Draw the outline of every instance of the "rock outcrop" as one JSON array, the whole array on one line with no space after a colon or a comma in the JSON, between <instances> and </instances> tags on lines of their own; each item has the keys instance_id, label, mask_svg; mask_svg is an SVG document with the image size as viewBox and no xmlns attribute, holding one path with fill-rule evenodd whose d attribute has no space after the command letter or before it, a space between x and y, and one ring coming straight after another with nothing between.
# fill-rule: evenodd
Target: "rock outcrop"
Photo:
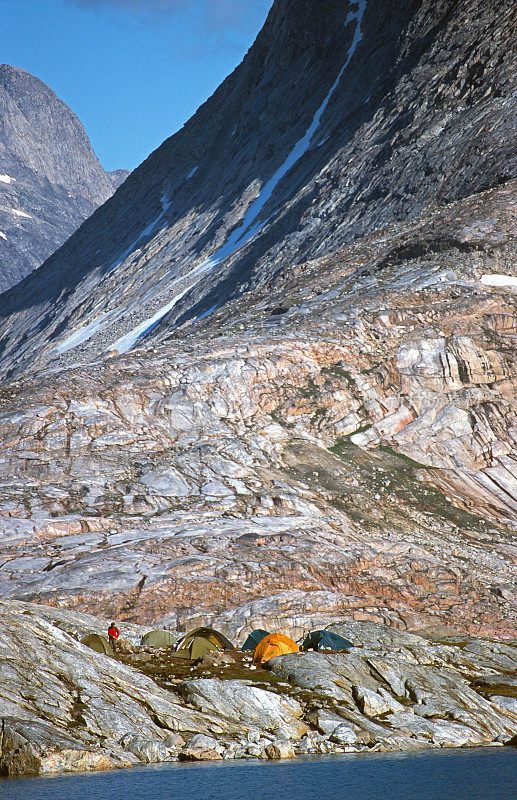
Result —
<instances>
[{"instance_id":1,"label":"rock outcrop","mask_svg":"<svg viewBox=\"0 0 517 800\"><path fill-rule=\"evenodd\" d=\"M42 264L79 226L100 205L107 200L130 173L124 170L106 173L97 159L81 123L69 108L40 80L21 69L7 65L0 65L0 292L4 292Z\"/></svg>"},{"instance_id":2,"label":"rock outcrop","mask_svg":"<svg viewBox=\"0 0 517 800\"><path fill-rule=\"evenodd\" d=\"M95 653L77 640L85 631L107 626L108 621L23 603L0 603L0 651L2 678L0 685L0 776L9 777L123 767L162 761L240 758L286 758L298 754L445 747L509 742L517 732L517 713L508 704L516 690L510 674L517 666L516 644L474 639L428 630L423 636L398 632L383 626L346 621L332 628L351 636L357 644L349 653L297 653L268 661L269 672L251 666L249 656L228 652L220 660L185 666L168 658L165 650L142 655L130 641L146 630L122 625L125 642L116 658ZM190 676L174 678L174 669Z\"/></svg>"}]
</instances>

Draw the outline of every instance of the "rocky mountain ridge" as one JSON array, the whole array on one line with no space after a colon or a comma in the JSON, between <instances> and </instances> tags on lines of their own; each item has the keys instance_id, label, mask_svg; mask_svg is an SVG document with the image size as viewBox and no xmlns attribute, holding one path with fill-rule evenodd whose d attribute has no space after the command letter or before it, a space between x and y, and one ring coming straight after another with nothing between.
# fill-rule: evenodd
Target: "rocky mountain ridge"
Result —
<instances>
[{"instance_id":1,"label":"rocky mountain ridge","mask_svg":"<svg viewBox=\"0 0 517 800\"><path fill-rule=\"evenodd\" d=\"M513 223L509 214L514 188L509 186L454 204L437 212L364 238L335 255L308 264L299 275L286 274L248 306L246 296L171 338L96 365L74 367L4 384L0 398L2 529L0 588L2 597L38 601L141 622L163 617L173 624L206 621L225 612L238 629L251 613L279 621L295 614L301 627L343 612L403 628L445 623L474 634L511 636L515 628L515 404L515 293L512 287L485 285L482 276L504 274L514 257ZM459 246L442 249L448 236ZM471 242L466 255L461 242Z\"/></svg>"},{"instance_id":2,"label":"rocky mountain ridge","mask_svg":"<svg viewBox=\"0 0 517 800\"><path fill-rule=\"evenodd\" d=\"M1 340L3 371L17 372L51 360L63 364L62 354L72 350L75 360L96 359L108 350L124 351L146 333L205 315L239 294L265 285L289 264L300 265L391 221L413 217L429 205L434 207L505 182L516 173L511 134L515 126L515 16L510 5L499 7L476 0L388 3L372 0L352 4L345 0L327 0L322 4L277 0L256 42L243 62L179 132L169 139L137 169L121 191L36 276L0 302L0 312L9 331Z\"/></svg>"},{"instance_id":3,"label":"rocky mountain ridge","mask_svg":"<svg viewBox=\"0 0 517 800\"><path fill-rule=\"evenodd\" d=\"M80 122L70 109L42 81L19 68L0 64L0 292L4 292L44 262L79 226L96 208L107 200L130 173L124 170L106 173L99 162Z\"/></svg>"}]
</instances>

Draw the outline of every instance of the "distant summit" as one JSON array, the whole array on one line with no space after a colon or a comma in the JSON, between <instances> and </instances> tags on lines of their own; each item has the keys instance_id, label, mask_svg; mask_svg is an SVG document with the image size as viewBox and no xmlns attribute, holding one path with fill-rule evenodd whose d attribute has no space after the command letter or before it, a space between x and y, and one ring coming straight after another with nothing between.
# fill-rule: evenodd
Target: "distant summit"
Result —
<instances>
[{"instance_id":1,"label":"distant summit","mask_svg":"<svg viewBox=\"0 0 517 800\"><path fill-rule=\"evenodd\" d=\"M123 183L130 174L130 170L120 169L112 171L107 173L111 179L115 190Z\"/></svg>"},{"instance_id":2,"label":"distant summit","mask_svg":"<svg viewBox=\"0 0 517 800\"><path fill-rule=\"evenodd\" d=\"M0 291L4 291L19 281L51 255L98 206L108 199L129 173L125 169L106 174L95 154L81 122L47 85L22 69L8 65L0 65Z\"/></svg>"}]
</instances>

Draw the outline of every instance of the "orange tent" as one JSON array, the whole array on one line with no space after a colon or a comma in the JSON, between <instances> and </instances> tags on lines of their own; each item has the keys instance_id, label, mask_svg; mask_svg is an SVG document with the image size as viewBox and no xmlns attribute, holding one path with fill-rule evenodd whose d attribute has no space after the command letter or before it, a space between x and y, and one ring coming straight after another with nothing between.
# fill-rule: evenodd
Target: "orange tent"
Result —
<instances>
[{"instance_id":1,"label":"orange tent","mask_svg":"<svg viewBox=\"0 0 517 800\"><path fill-rule=\"evenodd\" d=\"M273 633L267 635L259 642L254 651L253 660L253 664L262 664L275 657L286 654L300 651L298 645L290 638L280 633Z\"/></svg>"}]
</instances>

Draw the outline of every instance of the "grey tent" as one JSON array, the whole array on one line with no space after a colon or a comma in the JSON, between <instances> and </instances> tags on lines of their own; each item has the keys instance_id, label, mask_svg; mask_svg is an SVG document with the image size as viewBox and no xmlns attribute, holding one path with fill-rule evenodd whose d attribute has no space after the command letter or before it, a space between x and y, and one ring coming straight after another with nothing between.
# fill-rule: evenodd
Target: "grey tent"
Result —
<instances>
[{"instance_id":1,"label":"grey tent","mask_svg":"<svg viewBox=\"0 0 517 800\"><path fill-rule=\"evenodd\" d=\"M241 651L254 650L259 643L265 636L269 635L268 631L261 629L254 629L249 635L242 646Z\"/></svg>"},{"instance_id":2,"label":"grey tent","mask_svg":"<svg viewBox=\"0 0 517 800\"><path fill-rule=\"evenodd\" d=\"M114 651L113 647L109 641L108 638L95 633L86 636L81 639L81 643L86 645L95 651L102 654L113 655Z\"/></svg>"},{"instance_id":3,"label":"grey tent","mask_svg":"<svg viewBox=\"0 0 517 800\"><path fill-rule=\"evenodd\" d=\"M141 640L141 646L145 646L160 649L171 647L175 645L177 641L177 636L169 631L161 629L156 629L151 631L150 631L143 636Z\"/></svg>"}]
</instances>

